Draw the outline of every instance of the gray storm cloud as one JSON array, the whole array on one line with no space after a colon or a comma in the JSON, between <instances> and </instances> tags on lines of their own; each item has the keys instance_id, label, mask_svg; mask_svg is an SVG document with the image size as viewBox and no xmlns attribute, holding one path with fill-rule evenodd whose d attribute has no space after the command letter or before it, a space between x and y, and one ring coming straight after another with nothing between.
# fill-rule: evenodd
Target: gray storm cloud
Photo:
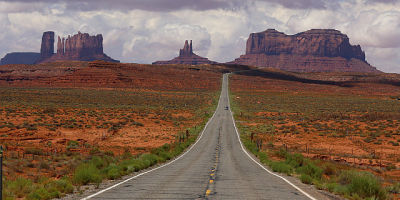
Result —
<instances>
[{"instance_id":1,"label":"gray storm cloud","mask_svg":"<svg viewBox=\"0 0 400 200\"><path fill-rule=\"evenodd\" d=\"M360 44L366 52L367 60L381 70L388 72L400 72L400 39L400 0L246 0L91 0L84 1L79 0L0 0L0 37L0 58L9 52L22 51L39 51L41 33L50 29L63 36L81 31L93 34L102 33L104 37L104 44L105 52L114 58L126 62L150 63L157 60L170 59L176 56L185 39L193 39L195 50L198 54L220 62L230 61L244 53L246 40L250 33L262 31L268 28L273 28L292 34L314 28L332 28L337 29L349 35L352 44Z\"/></svg>"},{"instance_id":2,"label":"gray storm cloud","mask_svg":"<svg viewBox=\"0 0 400 200\"><path fill-rule=\"evenodd\" d=\"M107 10L111 9L124 11L138 9L143 10L165 12L179 10L183 9L198 10L230 9L236 9L247 6L250 2L256 2L257 0L252 0L247 1L239 0L111 0L87 0L85 1L77 0L6 0L0 0L4 2L33 3L43 2L51 4L58 3L65 3L68 9L88 11L89 10ZM295 0L297 1L289 0L258 0L258 1L268 2L278 4L288 8L301 9L306 9L310 8L315 9L325 9L337 4L337 1L327 0ZM380 0L390 2L397 0Z\"/></svg>"},{"instance_id":3,"label":"gray storm cloud","mask_svg":"<svg viewBox=\"0 0 400 200\"><path fill-rule=\"evenodd\" d=\"M110 10L110 9L123 11L130 10L139 10L156 11L165 12L183 9L200 10L206 10L222 8L232 8L238 6L241 1L237 0L228 1L226 0L164 0L100 0L88 0L84 1L78 0L16 0L1 0L0 2L19 3L44 3L55 4L60 3L66 5L67 9L74 10L88 11L91 10Z\"/></svg>"}]
</instances>

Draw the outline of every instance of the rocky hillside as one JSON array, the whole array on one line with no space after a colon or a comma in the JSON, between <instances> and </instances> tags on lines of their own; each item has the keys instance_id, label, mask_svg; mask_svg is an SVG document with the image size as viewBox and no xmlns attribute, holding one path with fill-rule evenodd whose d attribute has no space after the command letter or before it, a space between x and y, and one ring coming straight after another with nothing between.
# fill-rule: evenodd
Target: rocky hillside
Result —
<instances>
[{"instance_id":1,"label":"rocky hillside","mask_svg":"<svg viewBox=\"0 0 400 200\"><path fill-rule=\"evenodd\" d=\"M167 61L157 61L152 63L157 65L174 64L184 64L191 65L210 64L217 64L216 62L208 60L207 58L201 57L193 53L192 41L190 41L190 45L186 39L183 49L180 49L179 56L171 60Z\"/></svg>"},{"instance_id":2,"label":"rocky hillside","mask_svg":"<svg viewBox=\"0 0 400 200\"><path fill-rule=\"evenodd\" d=\"M13 52L15 53L10 53L6 54L6 56L0 60L0 65L17 64L33 64L37 62L37 61L40 57L40 53L28 52Z\"/></svg>"},{"instance_id":3,"label":"rocky hillside","mask_svg":"<svg viewBox=\"0 0 400 200\"><path fill-rule=\"evenodd\" d=\"M365 59L365 54L359 45L351 45L347 36L339 31L331 29L315 29L293 35L287 35L272 28L260 33L251 33L247 41L246 54L230 63L263 67L271 67L289 71L310 72L328 72L332 71L351 72L379 72L376 68L367 63Z\"/></svg>"},{"instance_id":4,"label":"rocky hillside","mask_svg":"<svg viewBox=\"0 0 400 200\"><path fill-rule=\"evenodd\" d=\"M102 60L112 62L120 62L113 59L103 53L103 38L101 34L95 36L91 36L87 33L78 32L78 34L71 36L66 37L68 38L62 38L58 37L57 49L57 53L54 55L54 32L44 32L42 39L41 52L41 57L38 63L51 62L62 60L70 60L87 61Z\"/></svg>"}]
</instances>

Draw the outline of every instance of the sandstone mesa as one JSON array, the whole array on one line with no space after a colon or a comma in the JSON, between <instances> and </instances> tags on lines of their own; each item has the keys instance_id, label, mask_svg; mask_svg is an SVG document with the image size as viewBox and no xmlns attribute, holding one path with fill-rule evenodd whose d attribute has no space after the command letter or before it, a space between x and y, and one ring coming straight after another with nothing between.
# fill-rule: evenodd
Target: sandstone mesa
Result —
<instances>
[{"instance_id":1,"label":"sandstone mesa","mask_svg":"<svg viewBox=\"0 0 400 200\"><path fill-rule=\"evenodd\" d=\"M91 36L87 33L78 32L78 34L71 36L69 34L67 38L62 38L58 37L57 48L57 53L54 54L54 32L51 31L43 33L41 49L41 57L38 62L39 63L52 62L62 60L69 60L88 61L101 60L111 62L120 62L113 59L106 55L103 51L103 38L101 34L95 36Z\"/></svg>"},{"instance_id":2,"label":"sandstone mesa","mask_svg":"<svg viewBox=\"0 0 400 200\"><path fill-rule=\"evenodd\" d=\"M252 65L250 66L278 68L282 70L302 72L329 72L333 71L350 72L379 72L376 68L371 66L365 59L365 54L359 45L351 45L348 36L336 30L330 29L314 29L293 35L287 35L274 29L269 29L262 32L250 34L246 46L246 53L230 63L231 64Z\"/></svg>"}]
</instances>

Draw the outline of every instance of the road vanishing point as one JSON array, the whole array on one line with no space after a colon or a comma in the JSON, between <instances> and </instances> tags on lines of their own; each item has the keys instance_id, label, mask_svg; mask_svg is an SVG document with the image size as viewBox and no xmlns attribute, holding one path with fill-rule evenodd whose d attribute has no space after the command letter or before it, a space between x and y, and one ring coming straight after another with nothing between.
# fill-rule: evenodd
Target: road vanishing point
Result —
<instances>
[{"instance_id":1,"label":"road vanishing point","mask_svg":"<svg viewBox=\"0 0 400 200\"><path fill-rule=\"evenodd\" d=\"M228 83L228 78L229 74L224 74L223 77L221 94L216 111L207 123L204 129L195 143L185 153L173 160L165 164L129 178L114 185L82 199L82 200L93 199L225 199L229 200L236 199L288 199L292 200L317 199L304 191L285 178L271 172L255 160L244 148L240 140L233 116L229 106Z\"/></svg>"}]
</instances>

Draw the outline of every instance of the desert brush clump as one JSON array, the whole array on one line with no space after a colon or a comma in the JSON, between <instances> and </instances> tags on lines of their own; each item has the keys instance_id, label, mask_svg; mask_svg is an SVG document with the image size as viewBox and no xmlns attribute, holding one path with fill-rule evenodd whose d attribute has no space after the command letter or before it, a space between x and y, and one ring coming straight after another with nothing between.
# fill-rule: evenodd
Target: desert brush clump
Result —
<instances>
[{"instance_id":1,"label":"desert brush clump","mask_svg":"<svg viewBox=\"0 0 400 200\"><path fill-rule=\"evenodd\" d=\"M293 169L290 165L285 162L271 162L270 165L271 169L275 172L284 173L288 175L292 175L291 174L293 170Z\"/></svg>"},{"instance_id":2,"label":"desert brush clump","mask_svg":"<svg viewBox=\"0 0 400 200\"><path fill-rule=\"evenodd\" d=\"M241 134L241 139L246 148L274 171L298 177L303 183L312 184L319 189L324 189L351 199L391 199L391 193L395 194L398 175L396 165L400 160L397 148L400 142L399 132L400 120L400 105L397 98L388 98L394 93L398 93L398 88L390 84L378 84L374 82L362 81L349 87L341 85L329 86L322 84L309 84L294 80L282 80L266 76L244 76L239 73L231 75L230 88L230 100L237 126ZM339 177L352 170L359 171L370 171L370 174L359 174L352 176L351 182L341 182ZM322 74L296 74L296 76L304 76L318 79L322 76L330 77L330 73ZM347 74L346 77L361 78L357 74ZM263 126L274 127L272 132ZM369 185L357 180L369 181ZM373 77L379 79L383 77Z\"/></svg>"},{"instance_id":3,"label":"desert brush clump","mask_svg":"<svg viewBox=\"0 0 400 200\"><path fill-rule=\"evenodd\" d=\"M64 195L72 190L57 186L50 190L43 184L35 180L42 176L58 182L64 176L68 178L64 180L76 190L83 184L97 185L99 181L106 179L117 179L123 176L172 159L182 152L196 140L198 134L215 109L219 97L221 82L221 73L216 69L194 71L188 69L192 66L170 66L166 68L162 66L131 65L119 71L127 78L138 83L128 84L117 81L114 86L106 85L100 86L97 78L92 77L95 83L89 86L87 82L77 83L74 74L69 80L56 85L58 78L49 80L52 84L30 86L31 83L14 86L8 85L0 88L0 137L3 142L6 174L3 184L11 186L6 189L4 198L27 198L36 199L45 199ZM95 68L88 68L88 63L62 63L37 66L44 69L58 67L91 71ZM180 142L175 141L175 135L188 128L191 136ZM17 190L15 186L29 180L33 183L22 189ZM118 139L118 143L109 144L108 140ZM153 78L157 76L157 82L147 80L149 76ZM24 177L24 181L16 180L18 176ZM129 149L121 155L124 150L120 147ZM162 149L156 148L165 143ZM58 188L59 193L52 191ZM98 69L109 71L103 67Z\"/></svg>"},{"instance_id":4,"label":"desert brush clump","mask_svg":"<svg viewBox=\"0 0 400 200\"><path fill-rule=\"evenodd\" d=\"M100 170L92 163L85 163L79 166L78 166L73 175L73 177L72 179L74 184L81 185L85 185L91 183L100 183L102 179L100 172Z\"/></svg>"},{"instance_id":5,"label":"desert brush clump","mask_svg":"<svg viewBox=\"0 0 400 200\"><path fill-rule=\"evenodd\" d=\"M46 200L63 197L66 194L72 193L75 190L69 178L65 177L58 180L53 180L43 177L37 179L39 180L35 183L28 179L22 177L18 177L13 181L9 181L5 182L4 186L3 199L16 199L25 198L29 200Z\"/></svg>"},{"instance_id":6,"label":"desert brush clump","mask_svg":"<svg viewBox=\"0 0 400 200\"><path fill-rule=\"evenodd\" d=\"M242 136L241 138L247 149L257 156L263 164L270 166L273 171L290 175L298 176L303 183L308 184L316 184L317 188L329 190L331 192L342 195L351 199L373 199L384 200L389 198L388 191L398 191L395 186L386 189L382 186L382 182L374 174L367 172L361 172L349 170L346 170L339 173L333 164L321 164L317 161L314 161L304 157L300 154L293 154L283 151L279 153L284 156L284 161L273 161L269 159L267 153L259 151L254 147L256 143L251 143L249 139ZM329 179L323 176L329 176Z\"/></svg>"},{"instance_id":7,"label":"desert brush clump","mask_svg":"<svg viewBox=\"0 0 400 200\"><path fill-rule=\"evenodd\" d=\"M258 128L253 129L245 125L237 123L238 130L241 132L240 138L246 148L257 157L259 158L260 162L270 167L272 171L298 177L300 181L306 184L313 184L319 189L324 189L336 194L338 194L350 199L377 199L381 200L390 199L389 193L395 193L396 189L396 185L385 188L379 178L371 173L367 172L362 172L348 169L344 169L337 164L330 162L324 162L304 157L301 153L290 153L284 147L277 150L265 149L259 149L254 139L252 142L251 132L264 132L257 129ZM236 113L241 113L236 105L232 107ZM278 158L278 160L270 158L269 154ZM320 125L321 129L326 129L325 125ZM274 134L266 134L273 137Z\"/></svg>"},{"instance_id":8,"label":"desert brush clump","mask_svg":"<svg viewBox=\"0 0 400 200\"><path fill-rule=\"evenodd\" d=\"M197 137L204 126L207 119L205 118L203 124L188 129L190 136L182 141L177 141L171 144L167 143L157 148L154 148L148 153L133 155L127 152L120 156L115 156L113 152L102 151L95 147L92 148L88 157L83 158L73 153L73 159L66 161L70 157L66 155L62 157L58 156L53 160L68 162L70 166L71 174L67 173L65 177L60 179L38 178L39 181L33 181L29 179L20 177L13 180L6 180L3 196L3 199L8 199L25 198L31 200L48 199L59 198L75 191L75 189L80 190L83 185L93 184L97 186L105 179L115 180L131 173L139 171L174 158L186 150L189 146L195 142ZM41 169L45 169L51 166L45 160L41 160L37 166ZM36 154L40 151L36 149L28 149L27 152ZM74 141L66 144L69 146L74 146L78 143ZM35 167L33 161L26 164L31 164Z\"/></svg>"},{"instance_id":9,"label":"desert brush clump","mask_svg":"<svg viewBox=\"0 0 400 200\"><path fill-rule=\"evenodd\" d=\"M368 198L373 199L377 199L382 200L387 199L388 195L386 190L382 186L381 181L377 177L372 174L368 172L350 171L343 171L338 178L338 181L341 186L345 188L344 193L346 195L356 198L358 197L366 199Z\"/></svg>"}]
</instances>

